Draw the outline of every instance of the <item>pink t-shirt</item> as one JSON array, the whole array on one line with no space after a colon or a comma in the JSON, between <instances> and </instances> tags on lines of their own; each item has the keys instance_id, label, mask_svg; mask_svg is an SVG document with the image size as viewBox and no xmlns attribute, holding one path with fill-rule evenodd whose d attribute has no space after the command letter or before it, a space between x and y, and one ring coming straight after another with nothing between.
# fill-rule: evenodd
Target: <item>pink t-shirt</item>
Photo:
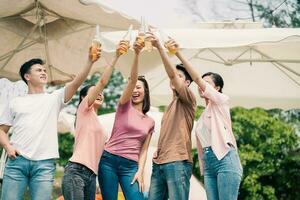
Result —
<instances>
[{"instance_id":1,"label":"pink t-shirt","mask_svg":"<svg viewBox=\"0 0 300 200\"><path fill-rule=\"evenodd\" d=\"M105 150L112 154L114 154L138 162L139 157L139 153L146 138L148 134L152 134L154 127L155 122L152 118L140 112L134 108L130 100L123 105L119 104L117 110L114 124L111 137L106 145Z\"/></svg>"},{"instance_id":2,"label":"pink t-shirt","mask_svg":"<svg viewBox=\"0 0 300 200\"><path fill-rule=\"evenodd\" d=\"M72 158L71 156L70 161L82 164L90 169L97 175L99 161L104 149L105 142L107 138L107 135L103 127L99 121L97 115L94 110L93 105L88 108L88 98L86 97L81 102L77 111L76 127L75 132L75 143Z\"/></svg>"}]
</instances>

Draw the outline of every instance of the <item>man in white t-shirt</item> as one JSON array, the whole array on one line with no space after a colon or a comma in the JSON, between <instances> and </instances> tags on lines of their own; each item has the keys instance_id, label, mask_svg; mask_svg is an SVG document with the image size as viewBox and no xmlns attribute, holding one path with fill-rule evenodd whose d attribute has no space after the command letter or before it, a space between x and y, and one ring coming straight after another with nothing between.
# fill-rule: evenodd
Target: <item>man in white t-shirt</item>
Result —
<instances>
[{"instance_id":1,"label":"man in white t-shirt","mask_svg":"<svg viewBox=\"0 0 300 200\"><path fill-rule=\"evenodd\" d=\"M57 126L58 115L61 110L73 96L76 91L86 78L94 62L99 59L102 50L98 49L96 56L92 54L92 50L90 48L89 57L86 65L82 70L73 80L64 87L51 93L44 93L44 87L47 83L48 77L46 70L41 59L32 59L23 64L20 69L20 76L28 86L28 94L24 96L15 98L10 101L3 112L0 116L0 144L7 152L9 158L5 166L1 199L4 200L19 200L23 199L25 189L29 187L31 199L36 200L50 200L51 196L53 180L54 180L55 166L54 159L59 157L58 149ZM9 142L8 133L10 127L13 127L13 133Z\"/></svg>"}]
</instances>

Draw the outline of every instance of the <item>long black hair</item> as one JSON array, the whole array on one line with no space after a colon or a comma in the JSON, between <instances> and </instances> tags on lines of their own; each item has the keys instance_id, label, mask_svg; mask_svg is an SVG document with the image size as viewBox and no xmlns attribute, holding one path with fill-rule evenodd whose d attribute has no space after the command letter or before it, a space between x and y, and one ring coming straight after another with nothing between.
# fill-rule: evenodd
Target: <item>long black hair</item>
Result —
<instances>
[{"instance_id":1,"label":"long black hair","mask_svg":"<svg viewBox=\"0 0 300 200\"><path fill-rule=\"evenodd\" d=\"M146 114L150 109L150 96L149 87L147 82L144 76L139 76L138 79L139 81L143 82L144 86L144 93L145 93L144 97L142 110L143 114Z\"/></svg>"},{"instance_id":2,"label":"long black hair","mask_svg":"<svg viewBox=\"0 0 300 200\"><path fill-rule=\"evenodd\" d=\"M222 77L218 74L213 72L209 72L205 73L203 76L202 74L202 78L207 77L205 76L210 76L212 79L215 85L215 86L219 86L220 87L219 92L222 93L222 90L224 86L224 82Z\"/></svg>"}]
</instances>

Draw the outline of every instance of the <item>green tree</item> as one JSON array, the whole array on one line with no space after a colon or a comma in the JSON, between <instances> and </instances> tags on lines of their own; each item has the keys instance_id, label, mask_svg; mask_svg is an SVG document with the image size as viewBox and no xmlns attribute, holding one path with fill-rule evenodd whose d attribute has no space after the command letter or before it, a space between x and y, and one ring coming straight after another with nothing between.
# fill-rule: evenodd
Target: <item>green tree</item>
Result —
<instances>
[{"instance_id":1,"label":"green tree","mask_svg":"<svg viewBox=\"0 0 300 200\"><path fill-rule=\"evenodd\" d=\"M267 111L259 108L251 109L250 110L238 107L231 110L233 130L237 140L239 152L244 171L243 178L240 189L239 199L255 200L266 199L286 199L284 200L300 199L300 193L298 189L300 182L300 166L299 137L296 133L297 126L293 126L298 123L297 118L286 117L286 121L283 120L282 113L289 113L290 111L273 110ZM194 166L194 174L200 179L199 166L196 150L193 150ZM300 116L299 113L295 116ZM291 112L295 114L296 111Z\"/></svg>"}]
</instances>

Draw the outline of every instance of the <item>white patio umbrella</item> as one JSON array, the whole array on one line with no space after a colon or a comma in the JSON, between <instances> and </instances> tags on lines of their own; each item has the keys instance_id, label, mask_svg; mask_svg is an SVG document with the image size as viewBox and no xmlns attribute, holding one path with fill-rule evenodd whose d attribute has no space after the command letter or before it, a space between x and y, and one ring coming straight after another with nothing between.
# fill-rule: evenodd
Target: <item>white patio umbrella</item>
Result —
<instances>
[{"instance_id":1,"label":"white patio umbrella","mask_svg":"<svg viewBox=\"0 0 300 200\"><path fill-rule=\"evenodd\" d=\"M21 65L26 61L32 58L38 57L45 60L47 69L49 73L49 82L56 84L71 80L72 78L86 62L88 49L95 34L95 25L99 24L102 31L126 30L131 24L136 28L138 25L138 21L100 3L92 0L25 0L21 1L17 0L1 0L0 5L0 78L4 77L13 80L19 80L18 71ZM107 63L103 56L95 65L93 71L97 71L99 66L100 67Z\"/></svg>"},{"instance_id":2,"label":"white patio umbrella","mask_svg":"<svg viewBox=\"0 0 300 200\"><path fill-rule=\"evenodd\" d=\"M224 92L230 96L232 106L275 108L289 109L294 108L300 108L300 29L270 28L266 29L262 28L256 29L182 29L164 30L165 33L175 39L180 45L183 52L197 70L202 74L209 71L216 72L223 76L225 83ZM172 97L168 79L157 50L151 52L143 51L141 55L139 73L145 75L149 82L151 98L153 105L166 105L170 102ZM127 78L133 59L133 51L122 57L118 63L120 72ZM125 32L114 32L110 33L106 33L105 37L115 43L117 43L117 38L122 36ZM195 85L190 87L192 87L199 101L200 101ZM179 63L175 56L171 56L172 60L174 64Z\"/></svg>"}]
</instances>

